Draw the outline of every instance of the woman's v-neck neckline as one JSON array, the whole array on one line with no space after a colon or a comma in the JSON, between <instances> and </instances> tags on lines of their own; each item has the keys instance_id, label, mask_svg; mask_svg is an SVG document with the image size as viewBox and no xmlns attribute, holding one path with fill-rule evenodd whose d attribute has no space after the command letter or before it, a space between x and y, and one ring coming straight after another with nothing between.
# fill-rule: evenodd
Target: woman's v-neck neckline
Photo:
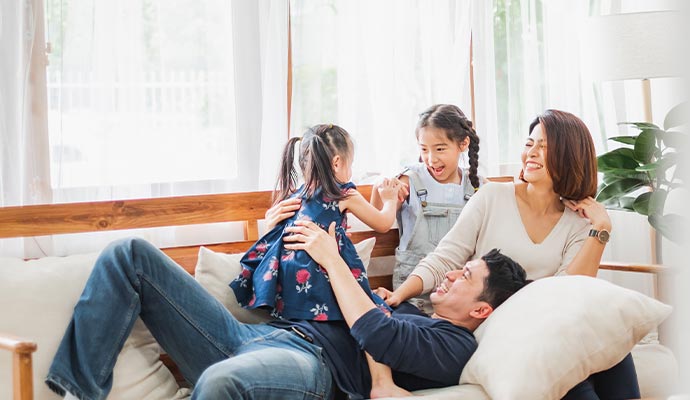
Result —
<instances>
[{"instance_id":1,"label":"woman's v-neck neckline","mask_svg":"<svg viewBox=\"0 0 690 400\"><path fill-rule=\"evenodd\" d=\"M560 217L556 223L552 226L549 232L545 235L541 241L537 243L533 239L529 234L526 228L525 223L518 204L517 185L513 184L513 197L512 195L513 202L513 206L516 212L518 217L524 234L530 242L531 244L536 246L544 244L549 239L559 226L565 218L566 213L566 209L564 209Z\"/></svg>"}]
</instances>

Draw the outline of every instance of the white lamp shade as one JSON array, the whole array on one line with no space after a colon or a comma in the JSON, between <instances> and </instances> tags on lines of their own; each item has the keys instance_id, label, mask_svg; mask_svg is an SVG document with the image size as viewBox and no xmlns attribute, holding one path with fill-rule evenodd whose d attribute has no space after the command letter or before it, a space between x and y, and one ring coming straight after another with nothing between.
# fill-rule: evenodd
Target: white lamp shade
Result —
<instances>
[{"instance_id":1,"label":"white lamp shade","mask_svg":"<svg viewBox=\"0 0 690 400\"><path fill-rule=\"evenodd\" d=\"M689 39L682 34L682 20L681 13L676 11L659 11L638 13L616 14L588 18L587 31L592 76L595 80L604 81L632 79L642 79L683 76L681 42Z\"/></svg>"}]
</instances>

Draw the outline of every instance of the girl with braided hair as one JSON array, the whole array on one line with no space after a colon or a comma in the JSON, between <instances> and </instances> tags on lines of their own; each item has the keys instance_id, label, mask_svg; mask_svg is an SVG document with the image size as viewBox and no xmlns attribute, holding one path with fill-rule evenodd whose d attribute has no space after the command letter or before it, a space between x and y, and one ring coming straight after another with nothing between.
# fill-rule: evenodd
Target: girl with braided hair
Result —
<instances>
[{"instance_id":1,"label":"girl with braided hair","mask_svg":"<svg viewBox=\"0 0 690 400\"><path fill-rule=\"evenodd\" d=\"M420 151L420 162L407 167L398 177L391 179L384 179L373 187L387 184L391 181L402 183L397 206L398 210L397 217L400 239L399 245L396 251L396 262L393 274L393 285L395 289L405 281L411 272L424 257L432 251L454 224L467 201L480 186L481 180L477 174L479 145L479 139L470 121L457 106L449 104L438 104L432 106L420 114L415 133ZM410 300L416 306L427 314L431 314L431 305L427 294ZM380 209L384 206L376 190L372 190L371 204ZM459 167L460 156L466 151L469 155L469 168Z\"/></svg>"},{"instance_id":2,"label":"girl with braided hair","mask_svg":"<svg viewBox=\"0 0 690 400\"><path fill-rule=\"evenodd\" d=\"M336 227L336 237L340 253L365 292L384 309L388 309L384 302L371 291L363 264L346 233L347 224L346 211L350 212L377 232L387 232L394 223L399 182L389 182L378 189L383 206L376 210L357 190L351 180L354 146L349 134L340 126L323 124L310 128L303 136L290 139L283 152L274 198L275 203L290 206L290 216L277 223L270 231L255 243L241 259L242 273L230 283L239 303L246 308L268 308L275 318L323 321L343 320L325 271L305 252L284 249L283 239L285 230L299 220L313 221L326 231L333 222ZM298 177L294 162L294 152L299 142L298 162L304 182L301 186L297 186ZM275 219L268 218L269 224L275 223Z\"/></svg>"}]
</instances>

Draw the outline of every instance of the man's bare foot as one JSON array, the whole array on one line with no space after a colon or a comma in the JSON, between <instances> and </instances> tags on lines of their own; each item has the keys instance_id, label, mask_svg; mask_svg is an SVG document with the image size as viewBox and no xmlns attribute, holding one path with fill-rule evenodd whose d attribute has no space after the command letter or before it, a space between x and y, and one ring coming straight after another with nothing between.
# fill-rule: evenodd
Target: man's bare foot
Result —
<instances>
[{"instance_id":1,"label":"man's bare foot","mask_svg":"<svg viewBox=\"0 0 690 400\"><path fill-rule=\"evenodd\" d=\"M371 389L370 396L371 399L391 397L409 397L414 395L408 391L401 388L391 383L390 385L382 386L378 386Z\"/></svg>"}]
</instances>

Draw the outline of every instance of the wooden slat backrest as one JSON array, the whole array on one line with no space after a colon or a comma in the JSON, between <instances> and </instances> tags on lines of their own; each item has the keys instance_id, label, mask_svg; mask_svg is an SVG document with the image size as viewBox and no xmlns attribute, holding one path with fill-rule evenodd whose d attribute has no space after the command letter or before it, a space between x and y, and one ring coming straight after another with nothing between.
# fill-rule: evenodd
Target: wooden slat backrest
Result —
<instances>
[{"instance_id":1,"label":"wooden slat backrest","mask_svg":"<svg viewBox=\"0 0 690 400\"><path fill-rule=\"evenodd\" d=\"M185 196L143 199L5 207L0 207L0 238L41 236L48 235L158 227L236 221L245 222L245 239L236 242L167 248L163 250L192 274L196 265L198 246L203 245L217 252L235 253L246 251L258 237L258 220L263 219L265 212L271 205L271 191ZM398 242L397 228L382 235L372 231L354 232L352 239L357 242L372 236L377 237L377 243L372 255L376 257L394 255ZM616 263L605 262L599 268L608 270L659 273L664 267L656 265ZM365 198L369 198L372 186L362 185L357 188ZM514 180L512 176L489 177L490 181L506 182Z\"/></svg>"},{"instance_id":2,"label":"wooden slat backrest","mask_svg":"<svg viewBox=\"0 0 690 400\"><path fill-rule=\"evenodd\" d=\"M0 208L0 238L24 237L131 229L238 221L245 223L244 240L233 242L166 248L162 250L185 268L188 272L193 273L197 261L198 247L203 245L215 251L229 253L245 252L258 238L258 221L264 218L264 214L271 204L271 191L241 193L183 196L159 198L22 206ZM395 229L383 234L379 234L372 231L354 232L352 238L355 243L370 237L377 237L377 244L372 256L393 255L398 241L398 233ZM371 185L363 185L357 188L366 199L371 194Z\"/></svg>"},{"instance_id":3,"label":"wooden slat backrest","mask_svg":"<svg viewBox=\"0 0 690 400\"><path fill-rule=\"evenodd\" d=\"M263 218L271 203L271 192L255 192L172 197L92 202L22 206L0 208L0 238L15 237L22 237L144 228L234 221L255 221Z\"/></svg>"},{"instance_id":4,"label":"wooden slat backrest","mask_svg":"<svg viewBox=\"0 0 690 400\"><path fill-rule=\"evenodd\" d=\"M55 204L20 206L0 208L0 238L41 236L48 235L118 230L237 221L245 221L250 225L244 230L249 238L256 235L256 222L264 218L265 211L271 206L271 191L257 191L240 193L182 196L158 198ZM367 199L371 192L371 185L364 185L357 188Z\"/></svg>"}]
</instances>

